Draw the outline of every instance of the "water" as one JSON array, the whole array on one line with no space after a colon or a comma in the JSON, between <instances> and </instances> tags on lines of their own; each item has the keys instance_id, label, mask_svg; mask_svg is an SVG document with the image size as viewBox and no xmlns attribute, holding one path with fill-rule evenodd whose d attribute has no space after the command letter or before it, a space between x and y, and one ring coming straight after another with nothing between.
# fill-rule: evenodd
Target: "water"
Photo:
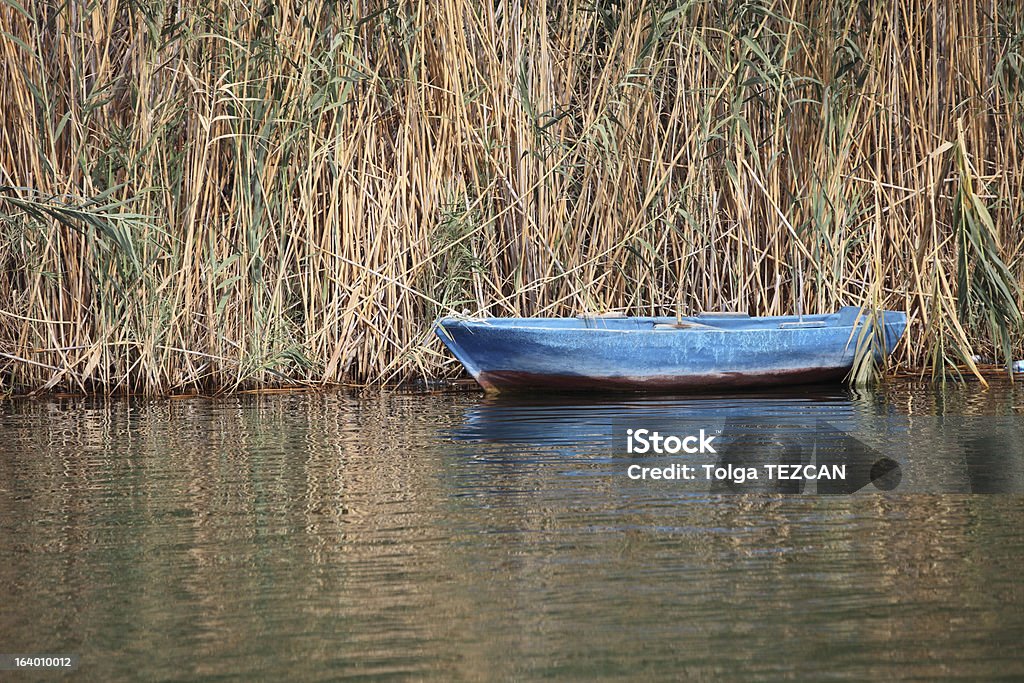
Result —
<instances>
[{"instance_id":1,"label":"water","mask_svg":"<svg viewBox=\"0 0 1024 683\"><path fill-rule=\"evenodd\" d=\"M940 391L905 383L876 394L853 395L840 390L718 397L491 400L476 394L292 394L156 401L47 399L0 403L0 653L79 653L78 675L89 680L158 679L329 680L380 677L444 679L626 678L663 679L721 676L759 679L1023 677L1024 587L1019 577L1024 553L1024 466L1013 429L1024 400L1020 389L971 385ZM710 420L736 413L760 415L761 423L811 417L854 430L911 426L899 456L906 479L889 494L868 485L853 495L741 493L698 485L631 480L623 474L630 461L609 448L611 423L679 416ZM1002 450L996 456L970 439L954 448L935 435L935 415L971 416L974 433L991 418Z\"/></svg>"}]
</instances>

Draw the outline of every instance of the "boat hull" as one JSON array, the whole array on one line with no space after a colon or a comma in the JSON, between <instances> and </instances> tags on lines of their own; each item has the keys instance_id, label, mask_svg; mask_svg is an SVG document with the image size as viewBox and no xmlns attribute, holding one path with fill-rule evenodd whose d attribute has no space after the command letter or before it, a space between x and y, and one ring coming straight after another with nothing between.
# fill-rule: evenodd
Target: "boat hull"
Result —
<instances>
[{"instance_id":1,"label":"boat hull","mask_svg":"<svg viewBox=\"0 0 1024 683\"><path fill-rule=\"evenodd\" d=\"M877 340L876 354L890 354L907 325L904 313L885 312L872 324L853 307L825 316L751 318L686 318L682 329L671 326L675 319L660 318L582 319L497 319L475 320L448 318L438 321L434 331L482 387L491 392L514 390L681 391L697 391L841 381L849 372L856 356L857 344L869 336Z\"/></svg>"}]
</instances>

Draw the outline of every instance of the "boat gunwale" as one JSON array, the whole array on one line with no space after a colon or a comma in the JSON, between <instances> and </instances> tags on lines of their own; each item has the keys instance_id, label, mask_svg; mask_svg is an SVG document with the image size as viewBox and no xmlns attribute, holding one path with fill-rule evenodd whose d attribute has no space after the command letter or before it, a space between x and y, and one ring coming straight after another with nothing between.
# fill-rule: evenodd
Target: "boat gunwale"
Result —
<instances>
[{"instance_id":1,"label":"boat gunwale","mask_svg":"<svg viewBox=\"0 0 1024 683\"><path fill-rule=\"evenodd\" d=\"M613 319L617 325L588 324L575 318L483 318L479 319L441 318L434 323L436 327L455 326L465 329L480 328L499 330L567 332L595 332L629 334L648 333L676 333L680 332L703 333L720 332L725 333L766 332L770 331L791 332L858 330L865 324L864 316L850 322L827 319L837 314L812 316L770 316L723 320L707 323L695 318L681 318L683 323L694 323L693 327L671 328L658 328L656 325L678 323L680 319L669 317L638 317ZM905 313L887 310L883 326L905 326L907 321ZM547 326L542 323L554 320L583 324L560 326ZM806 322L825 322L822 326L783 325L787 323L802 323ZM650 327L623 327L630 322L649 323ZM520 321L541 323L517 325ZM498 325L492 321L502 321Z\"/></svg>"}]
</instances>

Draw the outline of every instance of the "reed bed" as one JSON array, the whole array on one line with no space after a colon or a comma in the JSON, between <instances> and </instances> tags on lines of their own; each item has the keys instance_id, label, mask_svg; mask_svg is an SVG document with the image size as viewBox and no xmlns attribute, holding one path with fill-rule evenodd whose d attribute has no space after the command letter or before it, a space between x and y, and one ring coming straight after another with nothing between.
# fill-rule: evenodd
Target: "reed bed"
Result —
<instances>
[{"instance_id":1,"label":"reed bed","mask_svg":"<svg viewBox=\"0 0 1024 683\"><path fill-rule=\"evenodd\" d=\"M296 383L375 383L454 374L459 369L429 334L433 318L452 311L492 315L568 315L597 309L668 315L710 309L742 309L758 315L827 311L849 304L908 310L912 323L894 358L901 370L974 366L973 357L1020 358L1024 150L1024 7L991 1L862 3L792 0L658 2L645 0L527 3L456 0L333 3L132 0L119 2L0 0L0 264L0 385L7 391L50 389L153 393L226 390Z\"/></svg>"}]
</instances>

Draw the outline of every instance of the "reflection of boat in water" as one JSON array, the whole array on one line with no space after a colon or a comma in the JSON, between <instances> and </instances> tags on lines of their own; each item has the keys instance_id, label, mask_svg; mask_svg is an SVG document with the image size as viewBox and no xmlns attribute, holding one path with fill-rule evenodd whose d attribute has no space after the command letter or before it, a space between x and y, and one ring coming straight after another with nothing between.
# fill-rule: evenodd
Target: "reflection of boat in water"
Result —
<instances>
[{"instance_id":1,"label":"reflection of boat in water","mask_svg":"<svg viewBox=\"0 0 1024 683\"><path fill-rule=\"evenodd\" d=\"M544 452L564 462L598 461L623 472L631 463L664 464L683 461L693 466L754 466L810 463L815 457L815 448L823 458L830 442L836 442L837 427L854 430L865 408L854 403L845 391L820 386L808 391L762 391L753 393L677 398L644 396L621 400L607 396L584 401L543 397L492 397L466 410L464 423L450 435L457 441L478 443L493 461L498 451L510 465L525 452L534 466ZM706 457L671 458L648 457L627 453L626 430L642 429L663 434L695 434L702 430L715 436L716 451ZM746 491L801 492L804 486L788 482L766 489L751 480L739 488ZM711 490L733 490L711 485Z\"/></svg>"},{"instance_id":2,"label":"reflection of boat in water","mask_svg":"<svg viewBox=\"0 0 1024 683\"><path fill-rule=\"evenodd\" d=\"M439 319L434 329L438 336L483 388L489 391L516 389L665 391L784 385L840 380L851 371L860 339L870 340L875 336L863 334L872 319L855 307L846 307L831 315L752 317L742 314L709 314L683 319L647 317ZM905 313L888 311L879 314L879 352L890 354L907 325Z\"/></svg>"},{"instance_id":3,"label":"reflection of boat in water","mask_svg":"<svg viewBox=\"0 0 1024 683\"><path fill-rule=\"evenodd\" d=\"M579 394L568 397L490 397L472 405L465 410L463 422L446 435L489 461L503 463L505 473L521 468L536 474L539 462L586 468L621 478L628 465L661 466L679 464L761 472L760 479L697 480L688 488L713 492L832 493L885 490L901 492L1024 492L1024 419L1009 417L948 418L900 415L867 397L855 398L839 387L807 387L811 391L778 390L714 396L666 397L600 397L583 401ZM640 428L674 435L695 434L702 430L716 437L714 454L639 454L626 452L626 430ZM768 467L796 468L843 467L843 479L763 477Z\"/></svg>"},{"instance_id":4,"label":"reflection of boat in water","mask_svg":"<svg viewBox=\"0 0 1024 683\"><path fill-rule=\"evenodd\" d=\"M706 429L723 425L726 419L757 418L775 423L781 421L793 426L801 421L811 426L818 418L844 424L851 421L858 409L846 391L839 387L815 386L800 391L767 389L722 395L705 394L685 397L601 395L585 397L581 394L528 396L521 394L485 398L465 410L463 424L450 434L455 440L529 444L540 446L582 445L606 442L615 427L631 423L664 423L685 421L704 424Z\"/></svg>"}]
</instances>

